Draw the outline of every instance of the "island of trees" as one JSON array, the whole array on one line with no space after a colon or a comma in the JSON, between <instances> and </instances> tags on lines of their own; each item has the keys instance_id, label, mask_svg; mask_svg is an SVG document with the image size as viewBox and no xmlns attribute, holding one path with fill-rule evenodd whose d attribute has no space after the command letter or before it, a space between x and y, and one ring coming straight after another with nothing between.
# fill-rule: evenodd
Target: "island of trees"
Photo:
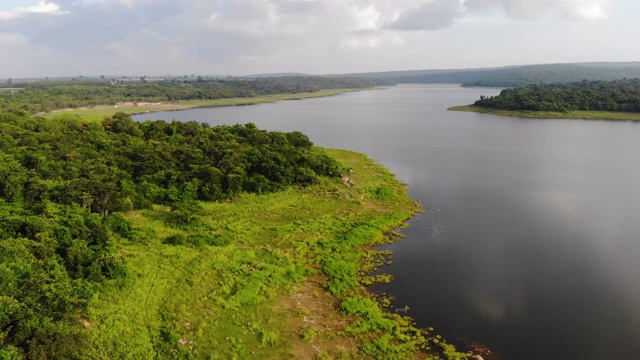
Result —
<instances>
[{"instance_id":1,"label":"island of trees","mask_svg":"<svg viewBox=\"0 0 640 360\"><path fill-rule=\"evenodd\" d=\"M449 109L451 110L481 112L499 115L504 115L545 118L569 118L586 119L629 120L636 121L640 120L640 78L607 81L590 81L584 80L579 82L530 85L502 90L498 96L482 97L471 106L456 106Z\"/></svg>"},{"instance_id":2,"label":"island of trees","mask_svg":"<svg viewBox=\"0 0 640 360\"><path fill-rule=\"evenodd\" d=\"M508 110L547 111L565 112L570 111L603 111L626 112L640 112L640 78L609 81L586 81L566 83L532 85L502 90L498 97L483 97L474 103L474 106Z\"/></svg>"}]
</instances>

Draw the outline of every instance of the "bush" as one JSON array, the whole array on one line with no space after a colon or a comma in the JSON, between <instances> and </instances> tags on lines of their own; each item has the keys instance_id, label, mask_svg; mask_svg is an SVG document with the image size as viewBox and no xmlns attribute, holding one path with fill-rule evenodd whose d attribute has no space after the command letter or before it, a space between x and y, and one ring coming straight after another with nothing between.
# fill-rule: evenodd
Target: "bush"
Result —
<instances>
[{"instance_id":1,"label":"bush","mask_svg":"<svg viewBox=\"0 0 640 360\"><path fill-rule=\"evenodd\" d=\"M395 200L398 198L397 197L393 189L389 187L385 186L380 186L368 190L376 200Z\"/></svg>"},{"instance_id":2,"label":"bush","mask_svg":"<svg viewBox=\"0 0 640 360\"><path fill-rule=\"evenodd\" d=\"M190 235L187 240L189 244L191 244L197 247L200 247L208 245L213 246L226 246L230 242L228 238L224 238L218 235L206 234L196 234L194 235Z\"/></svg>"},{"instance_id":3,"label":"bush","mask_svg":"<svg viewBox=\"0 0 640 360\"><path fill-rule=\"evenodd\" d=\"M163 241L164 244L177 245L186 245L189 243L188 240L187 236L186 236L182 233L176 233L178 234L171 235L165 238Z\"/></svg>"}]
</instances>

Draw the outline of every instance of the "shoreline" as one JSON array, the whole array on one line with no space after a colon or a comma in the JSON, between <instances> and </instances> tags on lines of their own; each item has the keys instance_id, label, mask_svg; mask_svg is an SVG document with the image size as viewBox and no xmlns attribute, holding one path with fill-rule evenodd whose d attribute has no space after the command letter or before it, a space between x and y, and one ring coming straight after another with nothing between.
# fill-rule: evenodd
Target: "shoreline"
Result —
<instances>
[{"instance_id":1,"label":"shoreline","mask_svg":"<svg viewBox=\"0 0 640 360\"><path fill-rule=\"evenodd\" d=\"M565 113L561 112L526 111L522 110L517 111L511 110L503 110L479 107L471 105L462 105L450 107L446 110L454 111L473 112L501 116L521 117L528 118L553 119L595 120L616 121L628 121L635 122L640 121L640 113L606 112L608 111L570 111Z\"/></svg>"},{"instance_id":2,"label":"shoreline","mask_svg":"<svg viewBox=\"0 0 640 360\"><path fill-rule=\"evenodd\" d=\"M160 240L170 234L186 231L169 227L161 220L167 210L163 205L144 210L133 210L125 215L136 230L153 229L156 236L144 243L120 243L120 252L127 255L126 267L133 276L121 284L106 284L90 303L86 317L94 329L91 348L87 349L86 357L112 357L133 352L142 357L153 352L155 341L145 335L169 327L173 336L168 346L181 352L217 353L223 356L243 355L248 358L312 358L366 355L381 358L396 354L412 357L453 350L437 334L417 329L411 319L391 311L392 300L370 292L367 288L373 282L388 281L388 277L372 275L371 271L385 264L387 252L374 250L374 246L399 240L397 229L406 226L406 221L422 210L422 205L408 197L406 185L385 168L364 154L344 150L316 148L319 154L331 156L350 169L348 182L325 179L307 188L297 187L264 195L242 194L233 202L203 203L203 223L234 240L224 247L193 248L163 244ZM298 274L298 280L287 280L277 268L288 268L288 274ZM268 289L264 288L263 279L279 279ZM234 286L218 285L215 278L224 278ZM131 334L125 340L117 336L124 332ZM148 299L144 304L138 301L141 296ZM203 271L192 272L193 266Z\"/></svg>"},{"instance_id":3,"label":"shoreline","mask_svg":"<svg viewBox=\"0 0 640 360\"><path fill-rule=\"evenodd\" d=\"M161 102L136 102L130 101L113 105L100 105L89 107L58 109L52 111L48 113L40 113L36 116L42 116L48 119L53 119L63 114L80 116L86 120L101 120L118 112L123 112L130 115L135 115L154 112L177 111L198 108L204 108L230 106L241 106L271 103L288 100L299 100L333 96L351 92L366 91L379 89L381 87L372 87L370 88L362 88L324 89L314 92L307 92L292 94L277 94L243 98L228 98L208 100L184 100Z\"/></svg>"}]
</instances>

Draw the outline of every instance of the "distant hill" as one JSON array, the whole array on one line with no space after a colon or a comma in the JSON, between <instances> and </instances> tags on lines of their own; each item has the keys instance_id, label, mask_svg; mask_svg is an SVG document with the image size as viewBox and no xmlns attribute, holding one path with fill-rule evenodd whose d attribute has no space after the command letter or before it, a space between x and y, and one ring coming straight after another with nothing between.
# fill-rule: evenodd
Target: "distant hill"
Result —
<instances>
[{"instance_id":1,"label":"distant hill","mask_svg":"<svg viewBox=\"0 0 640 360\"><path fill-rule=\"evenodd\" d=\"M279 77L283 77L302 76L309 77L310 75L302 73L288 72L290 73L268 73L256 74L237 76L240 78L266 78Z\"/></svg>"},{"instance_id":2,"label":"distant hill","mask_svg":"<svg viewBox=\"0 0 640 360\"><path fill-rule=\"evenodd\" d=\"M400 83L460 83L466 86L513 87L534 84L560 83L587 80L611 80L627 78L640 78L640 62L594 62L587 63L549 64L515 66L492 68L423 70L397 71L386 72L347 74L351 76L375 78Z\"/></svg>"}]
</instances>

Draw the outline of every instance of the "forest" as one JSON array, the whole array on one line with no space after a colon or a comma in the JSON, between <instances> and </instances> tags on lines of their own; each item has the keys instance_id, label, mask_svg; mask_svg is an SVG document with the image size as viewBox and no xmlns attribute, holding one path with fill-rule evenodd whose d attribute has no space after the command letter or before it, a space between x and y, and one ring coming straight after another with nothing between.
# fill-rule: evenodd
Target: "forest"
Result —
<instances>
[{"instance_id":1,"label":"forest","mask_svg":"<svg viewBox=\"0 0 640 360\"><path fill-rule=\"evenodd\" d=\"M338 163L328 156L311 151L312 142L300 132L283 133L262 131L251 124L213 127L192 122L133 122L127 114L118 113L100 123L88 123L72 117L50 121L18 111L0 114L0 275L0 358L6 359L18 354L33 358L66 358L86 339L76 325L75 315L81 312L99 282L126 276L122 258L114 251L114 238L134 239L137 235L122 214L133 209L150 208L152 204L163 204L172 210L167 221L177 226L189 226L200 210L196 201L226 201L242 192L265 193L280 190L292 185L306 185L317 181L320 176L338 177ZM166 240L170 242L221 245L218 236L207 234Z\"/></svg>"},{"instance_id":2,"label":"forest","mask_svg":"<svg viewBox=\"0 0 640 360\"><path fill-rule=\"evenodd\" d=\"M307 92L316 92L322 89L343 89L366 88L389 83L383 80L349 77L330 77L288 76L286 77L254 78L236 78L224 79L199 77L195 78L175 78L151 82L142 77L130 83L122 81L127 79L96 79L46 80L27 82L18 82L11 80L0 84L0 111L24 110L32 114L47 112L58 109L85 107L100 105L114 105L120 102L167 102L183 100L207 100L231 98L249 98L261 95L292 94Z\"/></svg>"},{"instance_id":3,"label":"forest","mask_svg":"<svg viewBox=\"0 0 640 360\"><path fill-rule=\"evenodd\" d=\"M421 70L350 74L353 76L374 78L399 83L458 83L464 86L499 87L514 87L535 84L546 84L564 82L574 82L584 80L601 80L610 81L615 79L640 77L640 62L602 62L600 63L579 63L524 65L493 68Z\"/></svg>"},{"instance_id":4,"label":"forest","mask_svg":"<svg viewBox=\"0 0 640 360\"><path fill-rule=\"evenodd\" d=\"M531 85L502 90L498 96L488 97L483 96L473 104L473 106L493 109L556 112L581 111L592 111L625 112L636 113L640 112L640 78L622 79L610 81L589 81L585 80L578 82Z\"/></svg>"}]
</instances>

